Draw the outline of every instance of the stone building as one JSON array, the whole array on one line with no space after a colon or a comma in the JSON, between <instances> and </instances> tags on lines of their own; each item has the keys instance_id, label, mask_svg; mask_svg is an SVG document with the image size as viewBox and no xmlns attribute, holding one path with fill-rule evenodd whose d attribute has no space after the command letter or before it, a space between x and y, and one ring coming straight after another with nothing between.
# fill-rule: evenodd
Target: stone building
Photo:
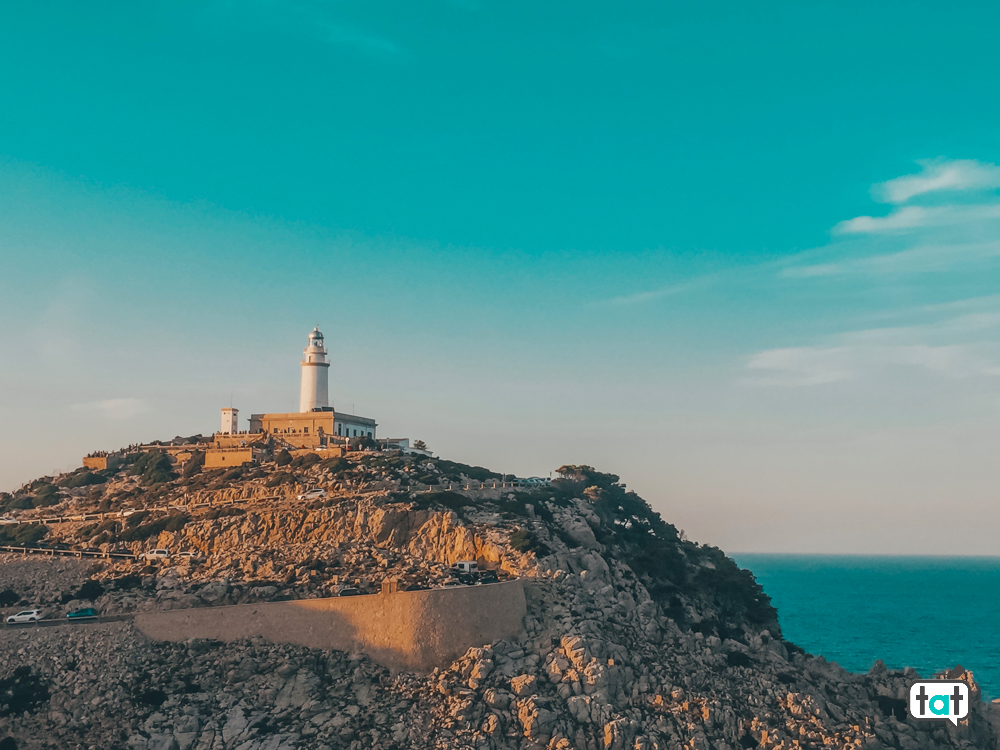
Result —
<instances>
[{"instance_id":1,"label":"stone building","mask_svg":"<svg viewBox=\"0 0 1000 750\"><path fill-rule=\"evenodd\" d=\"M341 443L350 438L361 437L376 438L377 422L372 418L336 412L329 402L329 373L330 363L323 335L317 327L310 331L301 362L300 412L251 414L249 428L251 434L267 433L290 445L302 448L319 448ZM222 409L223 432L237 433L237 409Z\"/></svg>"}]
</instances>

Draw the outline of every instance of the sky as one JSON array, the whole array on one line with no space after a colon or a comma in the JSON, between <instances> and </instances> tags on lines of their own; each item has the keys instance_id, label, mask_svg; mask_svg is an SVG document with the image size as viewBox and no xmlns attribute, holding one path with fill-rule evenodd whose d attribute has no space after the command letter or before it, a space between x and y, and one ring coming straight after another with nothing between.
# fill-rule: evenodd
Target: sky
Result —
<instances>
[{"instance_id":1,"label":"sky","mask_svg":"<svg viewBox=\"0 0 1000 750\"><path fill-rule=\"evenodd\" d=\"M3 8L0 52L0 491L73 466L90 450L217 430L220 408L234 404L243 414L296 409L300 358L310 328L320 325L332 354L331 393L336 408L377 418L381 436L421 438L440 456L523 476L547 476L563 463L588 464L617 475L692 539L732 551L891 554L1000 554L1000 460L1000 84L994 56L1000 9L995 3L856 2L540 3L463 0L412 2L33 3Z\"/></svg>"}]
</instances>

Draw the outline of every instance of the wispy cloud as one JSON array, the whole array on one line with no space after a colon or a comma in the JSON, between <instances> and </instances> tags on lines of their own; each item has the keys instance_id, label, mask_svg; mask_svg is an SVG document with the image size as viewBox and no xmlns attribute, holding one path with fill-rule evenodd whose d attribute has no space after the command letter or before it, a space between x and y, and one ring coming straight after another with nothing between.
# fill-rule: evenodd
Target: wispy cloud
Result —
<instances>
[{"instance_id":1,"label":"wispy cloud","mask_svg":"<svg viewBox=\"0 0 1000 750\"><path fill-rule=\"evenodd\" d=\"M937 160L920 162L921 172L878 183L871 189L874 198L893 205L885 216L862 215L839 222L832 229L832 240L828 245L793 258L780 272L783 277L807 280L846 274L876 275L940 272L993 262L1000 254L1000 194L1000 167L975 160Z\"/></svg>"},{"instance_id":2,"label":"wispy cloud","mask_svg":"<svg viewBox=\"0 0 1000 750\"><path fill-rule=\"evenodd\" d=\"M752 373L747 382L759 385L784 386L814 386L873 377L895 368L912 368L945 378L1000 377L1000 346L995 339L1000 326L1000 308L989 311L950 317L920 325L865 329L831 336L818 345L766 349L749 357L746 367Z\"/></svg>"},{"instance_id":3,"label":"wispy cloud","mask_svg":"<svg viewBox=\"0 0 1000 750\"><path fill-rule=\"evenodd\" d=\"M148 404L140 398L115 398L97 401L74 404L71 408L76 411L94 414L107 419L116 420L123 420L130 419L148 412L149 408Z\"/></svg>"},{"instance_id":4,"label":"wispy cloud","mask_svg":"<svg viewBox=\"0 0 1000 750\"><path fill-rule=\"evenodd\" d=\"M906 206L895 210L883 217L861 216L841 222L834 227L834 234L866 234L896 232L929 227L940 227L960 225L993 220L1000 218L1000 203L992 202L987 204L968 206L963 205L959 206L953 205L929 207L917 206Z\"/></svg>"},{"instance_id":5,"label":"wispy cloud","mask_svg":"<svg viewBox=\"0 0 1000 750\"><path fill-rule=\"evenodd\" d=\"M939 159L919 161L922 168L919 174L902 176L875 185L872 190L873 196L879 201L897 204L904 203L917 196L944 191L964 191L1000 188L1000 168L993 164L980 162L976 160L949 160Z\"/></svg>"},{"instance_id":6,"label":"wispy cloud","mask_svg":"<svg viewBox=\"0 0 1000 750\"><path fill-rule=\"evenodd\" d=\"M710 284L715 275L702 277L689 281L663 287L656 289L612 298L604 300L604 304L617 305L633 305L668 297Z\"/></svg>"}]
</instances>

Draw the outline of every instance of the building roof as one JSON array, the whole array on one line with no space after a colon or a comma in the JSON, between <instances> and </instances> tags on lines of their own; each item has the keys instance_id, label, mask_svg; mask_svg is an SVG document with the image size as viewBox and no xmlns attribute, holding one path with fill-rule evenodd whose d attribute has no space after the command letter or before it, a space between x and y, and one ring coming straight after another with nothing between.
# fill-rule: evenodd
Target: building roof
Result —
<instances>
[{"instance_id":1,"label":"building roof","mask_svg":"<svg viewBox=\"0 0 1000 750\"><path fill-rule=\"evenodd\" d=\"M362 424L376 426L376 421L371 418L364 417L343 413L344 412L335 411L335 421L348 422L356 424Z\"/></svg>"}]
</instances>

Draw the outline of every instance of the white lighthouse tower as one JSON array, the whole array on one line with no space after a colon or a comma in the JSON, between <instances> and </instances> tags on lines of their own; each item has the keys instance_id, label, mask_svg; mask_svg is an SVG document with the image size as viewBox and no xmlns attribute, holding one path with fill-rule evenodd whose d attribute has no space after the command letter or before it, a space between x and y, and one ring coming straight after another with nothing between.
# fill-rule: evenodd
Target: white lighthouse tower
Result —
<instances>
[{"instance_id":1,"label":"white lighthouse tower","mask_svg":"<svg viewBox=\"0 0 1000 750\"><path fill-rule=\"evenodd\" d=\"M324 338L317 326L310 332L308 344L303 353L300 399L300 413L310 412L316 409L329 409L328 384L328 375L330 364L327 360L327 352L324 346Z\"/></svg>"}]
</instances>

